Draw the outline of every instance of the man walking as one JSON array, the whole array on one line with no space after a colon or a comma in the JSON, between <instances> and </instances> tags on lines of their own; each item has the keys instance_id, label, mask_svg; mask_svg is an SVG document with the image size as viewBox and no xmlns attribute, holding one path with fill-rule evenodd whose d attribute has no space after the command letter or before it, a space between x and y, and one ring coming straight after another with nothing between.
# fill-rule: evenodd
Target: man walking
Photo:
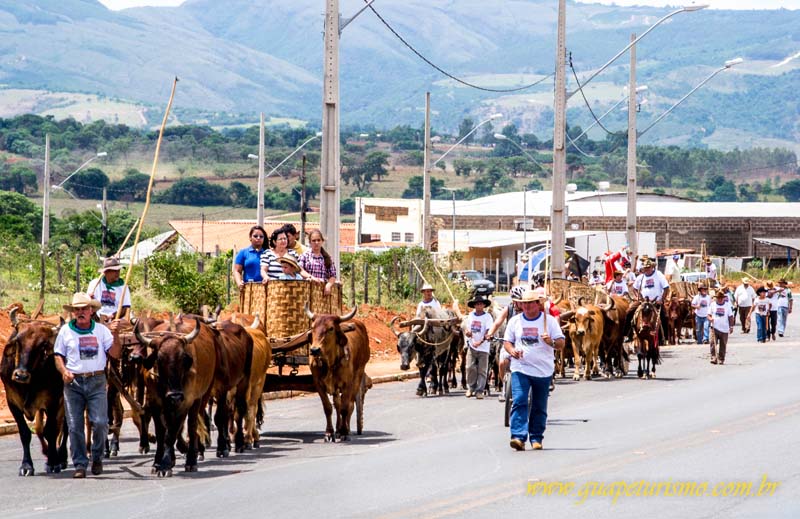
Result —
<instances>
[{"instance_id":1,"label":"man walking","mask_svg":"<svg viewBox=\"0 0 800 519\"><path fill-rule=\"evenodd\" d=\"M92 319L94 312L101 307L101 303L82 293L75 293L70 305L62 305L64 309L71 312L73 318L68 324L61 327L54 346L56 368L63 377L66 418L69 428L70 451L75 471L73 478L85 478L88 461L84 424L84 412L88 413L93 432L91 450L92 461L91 474L100 475L103 471L103 452L108 426L106 382L105 370L107 355L117 359L120 355L121 347L117 333L119 321L113 321L108 328Z\"/></svg>"},{"instance_id":2,"label":"man walking","mask_svg":"<svg viewBox=\"0 0 800 519\"><path fill-rule=\"evenodd\" d=\"M466 359L466 374L468 387L466 397L474 396L478 399L483 399L487 377L490 348L490 342L487 337L487 332L493 325L493 318L485 310L492 302L480 294L466 304L474 310L467 315L465 334L467 338L468 349Z\"/></svg>"},{"instance_id":3,"label":"man walking","mask_svg":"<svg viewBox=\"0 0 800 519\"><path fill-rule=\"evenodd\" d=\"M751 312L751 308L756 297L756 293L750 285L749 277L743 277L741 286L737 287L734 293L734 296L738 310L742 331L745 334L750 332L750 323L749 316Z\"/></svg>"}]
</instances>

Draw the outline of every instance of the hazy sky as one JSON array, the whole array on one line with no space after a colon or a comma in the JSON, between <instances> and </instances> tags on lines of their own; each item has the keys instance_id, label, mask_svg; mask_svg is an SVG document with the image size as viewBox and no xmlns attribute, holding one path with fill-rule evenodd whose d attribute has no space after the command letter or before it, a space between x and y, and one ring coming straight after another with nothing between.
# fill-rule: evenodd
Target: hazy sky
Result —
<instances>
[{"instance_id":1,"label":"hazy sky","mask_svg":"<svg viewBox=\"0 0 800 519\"><path fill-rule=\"evenodd\" d=\"M578 2L625 5L642 5L663 6L670 5L674 6L687 5L692 3L707 4L710 8L727 9L775 9L779 8L800 9L800 0L701 0L693 2L689 0L682 2L678 0L578 0ZM115 10L139 6L173 6L181 4L185 0L98 0L109 8ZM379 6L381 0L377 0L376 6ZM320 9L324 3L320 0Z\"/></svg>"}]
</instances>

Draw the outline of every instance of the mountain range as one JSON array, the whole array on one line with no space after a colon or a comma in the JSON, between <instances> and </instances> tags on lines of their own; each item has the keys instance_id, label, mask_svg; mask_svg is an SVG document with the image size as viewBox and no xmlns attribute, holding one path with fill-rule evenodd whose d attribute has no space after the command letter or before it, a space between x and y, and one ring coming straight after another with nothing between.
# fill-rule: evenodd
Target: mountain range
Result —
<instances>
[{"instance_id":1,"label":"mountain range","mask_svg":"<svg viewBox=\"0 0 800 519\"><path fill-rule=\"evenodd\" d=\"M110 11L95 0L0 0L0 82L4 88L87 94L144 105L154 116L142 119L152 125L159 119L174 76L181 78L175 103L177 116L184 122L255 122L259 111L318 124L321 116L324 0L189 0L179 7L152 7ZM432 92L433 127L440 131L454 131L465 116L479 120L497 111L523 131L535 133L543 140L551 136L557 8L556 0L376 0L373 5L386 24L368 9L343 30L340 43L342 125L385 128L400 124L422 126L425 91ZM797 92L800 82L800 11L702 11L677 14L637 44L637 82L648 86L638 117L642 128L728 60L741 56L745 61L713 78L642 139L649 143L703 145L721 148L782 145L800 150ZM651 7L622 7L567 2L568 91L625 46L633 33L640 34L671 10ZM593 122L587 103L598 117L622 97L629 70L627 53L589 85L569 102L568 123L585 127ZM423 61L409 47L458 79L490 89L509 89L543 79L539 85L519 92L492 92L464 86ZM628 114L618 108L602 120L611 132L626 128ZM342 0L339 5L345 19L364 5L359 0ZM13 113L15 106L3 106L3 114ZM599 124L591 135L603 138Z\"/></svg>"}]
</instances>

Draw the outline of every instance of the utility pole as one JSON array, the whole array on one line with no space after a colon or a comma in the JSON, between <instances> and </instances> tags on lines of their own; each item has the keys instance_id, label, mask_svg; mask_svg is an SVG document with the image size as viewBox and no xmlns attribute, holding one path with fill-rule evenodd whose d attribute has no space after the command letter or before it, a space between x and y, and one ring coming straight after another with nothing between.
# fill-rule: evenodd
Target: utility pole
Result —
<instances>
[{"instance_id":1,"label":"utility pole","mask_svg":"<svg viewBox=\"0 0 800 519\"><path fill-rule=\"evenodd\" d=\"M324 39L324 61L322 133L320 204L320 226L326 240L327 249L335 265L339 265L339 213L340 159L339 136L339 43L340 33L339 0L326 0Z\"/></svg>"},{"instance_id":2,"label":"utility pole","mask_svg":"<svg viewBox=\"0 0 800 519\"><path fill-rule=\"evenodd\" d=\"M630 50L630 72L628 90L628 136L627 159L627 202L626 231L628 246L634 259L638 257L637 214L636 204L637 176L636 166L637 160L637 131L636 124L637 116L636 107L637 103L636 94L636 45L631 45ZM631 34L631 43L635 42L636 34Z\"/></svg>"},{"instance_id":3,"label":"utility pole","mask_svg":"<svg viewBox=\"0 0 800 519\"><path fill-rule=\"evenodd\" d=\"M426 92L425 113L424 148L423 181L423 207L422 246L426 251L430 249L430 171L431 151L430 128L430 92Z\"/></svg>"},{"instance_id":4,"label":"utility pole","mask_svg":"<svg viewBox=\"0 0 800 519\"><path fill-rule=\"evenodd\" d=\"M108 228L107 214L107 188L104 186L102 195L101 216L102 233L101 244L104 258L107 254Z\"/></svg>"},{"instance_id":5,"label":"utility pole","mask_svg":"<svg viewBox=\"0 0 800 519\"><path fill-rule=\"evenodd\" d=\"M205 217L204 213L205 212L201 213L201 244L200 251L199 251L201 255L204 255L204 229Z\"/></svg>"},{"instance_id":6,"label":"utility pole","mask_svg":"<svg viewBox=\"0 0 800 519\"><path fill-rule=\"evenodd\" d=\"M300 203L301 207L300 238L303 245L307 245L306 234L305 230L307 218L306 207L306 161L307 159L305 154L303 154L302 159L301 186L301 196Z\"/></svg>"},{"instance_id":7,"label":"utility pole","mask_svg":"<svg viewBox=\"0 0 800 519\"><path fill-rule=\"evenodd\" d=\"M565 138L566 126L566 0L559 0L556 59L554 112L555 112L553 147L553 171L552 194L551 226L552 230L550 271L551 278L561 278L564 263L565 249L565 216L566 158Z\"/></svg>"},{"instance_id":8,"label":"utility pole","mask_svg":"<svg viewBox=\"0 0 800 519\"><path fill-rule=\"evenodd\" d=\"M265 126L264 113L261 111L260 118L259 140L258 171L257 194L257 224L263 227L264 217L264 185L265 163Z\"/></svg>"},{"instance_id":9,"label":"utility pole","mask_svg":"<svg viewBox=\"0 0 800 519\"><path fill-rule=\"evenodd\" d=\"M49 223L50 193L50 136L47 132L45 140L45 156L43 180L43 217L41 241L41 248L40 301L44 301L46 274L46 266L47 248L49 241Z\"/></svg>"}]
</instances>

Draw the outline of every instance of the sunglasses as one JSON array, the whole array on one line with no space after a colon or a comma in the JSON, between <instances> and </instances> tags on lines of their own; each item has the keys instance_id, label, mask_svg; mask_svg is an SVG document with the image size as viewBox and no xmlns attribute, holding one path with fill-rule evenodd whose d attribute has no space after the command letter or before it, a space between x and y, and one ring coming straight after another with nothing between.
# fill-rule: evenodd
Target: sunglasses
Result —
<instances>
[{"instance_id":1,"label":"sunglasses","mask_svg":"<svg viewBox=\"0 0 800 519\"><path fill-rule=\"evenodd\" d=\"M264 236L262 235L252 235L251 238L258 239L264 239Z\"/></svg>"}]
</instances>

